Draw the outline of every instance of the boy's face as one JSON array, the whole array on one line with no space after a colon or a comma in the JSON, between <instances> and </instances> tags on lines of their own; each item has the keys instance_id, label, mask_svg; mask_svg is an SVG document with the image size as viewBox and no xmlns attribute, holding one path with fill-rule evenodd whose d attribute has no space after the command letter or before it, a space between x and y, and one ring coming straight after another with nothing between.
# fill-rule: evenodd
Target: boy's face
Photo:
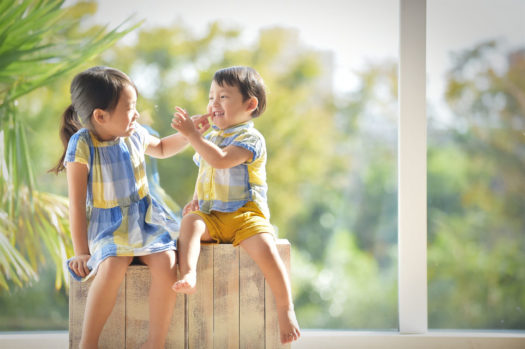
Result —
<instances>
[{"instance_id":1,"label":"boy's face","mask_svg":"<svg viewBox=\"0 0 525 349\"><path fill-rule=\"evenodd\" d=\"M210 113L212 122L221 129L225 129L238 124L251 120L251 113L257 106L257 99L253 97L243 102L243 97L237 86L231 86L224 83L222 87L213 81L210 88L209 97L209 101L207 109L208 113Z\"/></svg>"}]
</instances>

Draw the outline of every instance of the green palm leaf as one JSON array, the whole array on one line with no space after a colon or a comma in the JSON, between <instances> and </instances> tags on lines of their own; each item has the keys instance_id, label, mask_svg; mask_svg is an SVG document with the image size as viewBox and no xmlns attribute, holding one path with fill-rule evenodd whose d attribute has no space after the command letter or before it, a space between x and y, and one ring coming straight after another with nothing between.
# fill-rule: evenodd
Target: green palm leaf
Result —
<instances>
[{"instance_id":1,"label":"green palm leaf","mask_svg":"<svg viewBox=\"0 0 525 349\"><path fill-rule=\"evenodd\" d=\"M97 6L92 3L75 5L70 8L63 8L64 0L3 0L0 4L0 227L0 288L8 289L10 283L21 286L36 278L39 265L46 262L46 254L56 267L56 288L62 287L65 276L64 261L67 256L73 254L69 231L67 198L38 191L32 168L24 120L17 114L16 99L70 72L86 62L96 57L128 33L138 27L140 23L131 24L129 19L113 30L102 28L82 32L78 27L80 17L74 7ZM48 253L42 253L43 246Z\"/></svg>"}]
</instances>

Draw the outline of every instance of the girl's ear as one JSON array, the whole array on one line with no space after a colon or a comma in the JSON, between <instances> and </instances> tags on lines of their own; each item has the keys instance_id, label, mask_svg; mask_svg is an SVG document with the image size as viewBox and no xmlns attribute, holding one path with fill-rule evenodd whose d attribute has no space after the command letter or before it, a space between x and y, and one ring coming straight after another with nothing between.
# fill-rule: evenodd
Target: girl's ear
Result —
<instances>
[{"instance_id":1,"label":"girl's ear","mask_svg":"<svg viewBox=\"0 0 525 349\"><path fill-rule=\"evenodd\" d=\"M257 109L258 103L258 99L255 97L251 97L248 102L247 107L247 111L251 112L250 113Z\"/></svg>"},{"instance_id":2,"label":"girl's ear","mask_svg":"<svg viewBox=\"0 0 525 349\"><path fill-rule=\"evenodd\" d=\"M105 123L107 120L108 119L105 111L101 109L98 108L94 110L92 116L93 114L93 119L95 123L101 124Z\"/></svg>"}]
</instances>

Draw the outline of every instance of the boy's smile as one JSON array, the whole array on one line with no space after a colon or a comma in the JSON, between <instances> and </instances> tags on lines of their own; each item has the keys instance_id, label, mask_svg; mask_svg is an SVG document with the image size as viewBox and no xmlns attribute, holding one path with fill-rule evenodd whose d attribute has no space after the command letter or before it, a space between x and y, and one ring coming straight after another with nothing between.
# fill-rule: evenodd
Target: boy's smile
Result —
<instances>
[{"instance_id":1,"label":"boy's smile","mask_svg":"<svg viewBox=\"0 0 525 349\"><path fill-rule=\"evenodd\" d=\"M243 123L252 119L251 114L253 110L257 107L257 99L253 97L243 102L243 97L237 86L232 86L225 84L222 86L213 81L210 88L209 101L207 110L211 117L212 122L221 129L225 129L235 125Z\"/></svg>"}]
</instances>

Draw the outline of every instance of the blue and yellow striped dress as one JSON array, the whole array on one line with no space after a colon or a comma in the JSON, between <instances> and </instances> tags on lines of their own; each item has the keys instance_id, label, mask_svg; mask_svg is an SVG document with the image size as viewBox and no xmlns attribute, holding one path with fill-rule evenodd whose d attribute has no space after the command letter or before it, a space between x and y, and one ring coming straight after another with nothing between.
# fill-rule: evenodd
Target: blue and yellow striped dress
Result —
<instances>
[{"instance_id":1,"label":"blue and yellow striped dress","mask_svg":"<svg viewBox=\"0 0 525 349\"><path fill-rule=\"evenodd\" d=\"M88 180L86 206L88 224L87 235L91 257L88 263L91 273L82 279L67 267L75 279L85 281L94 275L103 260L111 256L140 256L175 249L179 231L179 222L172 217L167 209L157 202L149 193L144 154L148 131L138 124L136 131L129 137L104 142L98 141L94 135L85 128L75 133L69 141L64 163L76 162L88 165Z\"/></svg>"}]
</instances>

